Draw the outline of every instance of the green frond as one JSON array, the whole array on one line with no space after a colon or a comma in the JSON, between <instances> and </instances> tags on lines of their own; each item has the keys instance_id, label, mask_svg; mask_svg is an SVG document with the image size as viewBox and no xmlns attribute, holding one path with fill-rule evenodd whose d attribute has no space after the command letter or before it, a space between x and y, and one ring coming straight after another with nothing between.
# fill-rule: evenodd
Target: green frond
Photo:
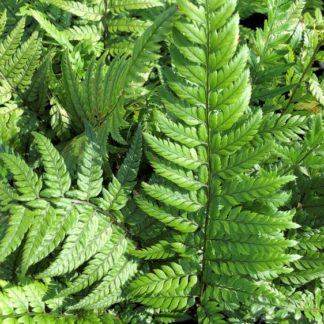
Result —
<instances>
[{"instance_id":1,"label":"green frond","mask_svg":"<svg viewBox=\"0 0 324 324\"><path fill-rule=\"evenodd\" d=\"M242 210L241 206L232 208L229 207L221 211L218 217L213 217L211 220L208 236L212 239L216 238L219 234L224 233L228 234L229 236L233 233L238 235L249 234L255 234L262 233L266 235L277 236L279 235L280 231L287 229L294 229L299 227L298 224L291 222L295 212L277 212L270 214L263 214Z\"/></svg>"},{"instance_id":2,"label":"green frond","mask_svg":"<svg viewBox=\"0 0 324 324\"><path fill-rule=\"evenodd\" d=\"M205 184L195 179L194 175L192 171L186 171L182 169L175 167L170 163L161 160L154 156L150 156L149 159L151 164L159 175L165 178L179 186L181 188L192 191L195 191L205 186Z\"/></svg>"},{"instance_id":3,"label":"green frond","mask_svg":"<svg viewBox=\"0 0 324 324\"><path fill-rule=\"evenodd\" d=\"M44 209L38 209L32 213L34 222L32 223L28 233L23 253L21 265L21 272L24 276L30 266L40 261L50 254L62 242L69 231L76 223L78 216L75 209L56 210L50 206Z\"/></svg>"},{"instance_id":4,"label":"green frond","mask_svg":"<svg viewBox=\"0 0 324 324\"><path fill-rule=\"evenodd\" d=\"M45 283L28 279L19 284L16 285L4 280L0 280L0 320L4 323L33 323L46 324L50 323L61 324L66 323L73 324L82 322L83 323L111 323L115 322L112 316L108 314L99 316L94 314L85 313L76 315L69 313L63 313L61 309L63 302L62 298L53 298L44 300L49 292L48 285L52 285L55 287L59 287L59 283L54 281Z\"/></svg>"},{"instance_id":5,"label":"green frond","mask_svg":"<svg viewBox=\"0 0 324 324\"><path fill-rule=\"evenodd\" d=\"M0 251L1 253L0 262L3 262L6 257L11 253L16 250L21 243L32 222L34 221L32 213L27 209L22 206L17 206L11 207L10 214L10 218L9 222L8 227L4 236L1 240L0 245Z\"/></svg>"},{"instance_id":6,"label":"green frond","mask_svg":"<svg viewBox=\"0 0 324 324\"><path fill-rule=\"evenodd\" d=\"M314 74L312 78L310 81L310 91L315 98L320 104L324 106L324 91L320 84L318 78Z\"/></svg>"},{"instance_id":7,"label":"green frond","mask_svg":"<svg viewBox=\"0 0 324 324\"><path fill-rule=\"evenodd\" d=\"M101 35L100 31L98 27L93 25L82 25L80 26L74 26L68 29L64 29L64 33L69 40L80 40L89 39L95 41L99 41L101 37Z\"/></svg>"},{"instance_id":8,"label":"green frond","mask_svg":"<svg viewBox=\"0 0 324 324\"><path fill-rule=\"evenodd\" d=\"M67 233L67 237L63 245L62 250L53 263L44 271L38 275L39 278L43 278L57 276L70 272L75 269L86 261L102 248L109 239L112 231L110 227L103 227L107 224L100 224L95 212L90 209L89 210L85 209L79 216L79 218L74 226Z\"/></svg>"},{"instance_id":9,"label":"green frond","mask_svg":"<svg viewBox=\"0 0 324 324\"><path fill-rule=\"evenodd\" d=\"M269 173L265 173L257 177L252 179L247 177L242 179L235 182L225 182L223 190L222 199L230 204L234 205L246 201L252 201L259 198L263 197L264 198L270 196L276 192L277 192L280 187L296 178L293 176L287 176L279 177L278 175Z\"/></svg>"},{"instance_id":10,"label":"green frond","mask_svg":"<svg viewBox=\"0 0 324 324\"><path fill-rule=\"evenodd\" d=\"M271 151L271 144L260 145L260 146L256 148L248 147L241 149L238 154L232 155L228 155L221 157L220 162L220 168L218 171L219 176L225 179L230 179L234 176L246 170L251 168L255 165L262 161L264 161Z\"/></svg>"},{"instance_id":11,"label":"green frond","mask_svg":"<svg viewBox=\"0 0 324 324\"><path fill-rule=\"evenodd\" d=\"M113 210L119 210L123 208L128 200L128 197L136 183L135 181L137 175L142 154L142 135L139 127L134 137L133 142L124 160L119 169L116 178L114 175L112 180L109 184L107 189L103 188L103 197L97 200L98 204L102 209L106 211Z\"/></svg>"},{"instance_id":12,"label":"green frond","mask_svg":"<svg viewBox=\"0 0 324 324\"><path fill-rule=\"evenodd\" d=\"M137 271L138 266L136 262L130 261L125 260L125 258L121 258L115 265L113 269L104 277L102 281L88 296L84 298L78 303L69 308L72 310L75 309L103 309L108 307L116 303L125 299L122 295L122 289L125 284L134 276Z\"/></svg>"},{"instance_id":13,"label":"green frond","mask_svg":"<svg viewBox=\"0 0 324 324\"><path fill-rule=\"evenodd\" d=\"M194 148L187 148L186 146L182 146L176 143L170 142L172 141L162 139L155 137L148 133L144 133L144 137L148 144L153 150L156 153L160 155L164 158L178 165L191 170L195 170L205 162L198 160L198 154Z\"/></svg>"},{"instance_id":14,"label":"green frond","mask_svg":"<svg viewBox=\"0 0 324 324\"><path fill-rule=\"evenodd\" d=\"M93 197L96 197L102 190L102 163L101 152L99 144L94 131L88 128L87 133L87 138L82 156L80 165L78 169L77 177L77 181L78 189L69 192L68 196L83 200L88 200Z\"/></svg>"},{"instance_id":15,"label":"green frond","mask_svg":"<svg viewBox=\"0 0 324 324\"><path fill-rule=\"evenodd\" d=\"M223 316L234 304L238 307L252 297L266 304L274 304L278 294L273 292L271 281L282 273L286 274L301 257L293 252L296 241L285 238L284 230L299 228L292 220L295 211L278 211L283 199L278 199L282 187L296 178L289 173L284 175L271 169L265 172L260 165L272 151L274 138L280 140L285 137L298 139L307 127L304 117L264 114L258 109L248 107L251 94L247 64L249 53L246 46L238 49L239 27L238 16L235 12L236 1L213 0L193 2L178 0L180 16L175 23L171 43L171 68L164 70L164 83L156 96L157 102L162 104L161 110L152 113L155 127L148 127L143 137L148 146L147 157L156 173L149 183L143 183L143 193L136 197L137 206L148 216L173 229L176 235L167 235L168 230L160 230L157 239L151 238L145 248L131 253L146 260L161 260L161 268L148 272L130 284L131 299L156 309L172 311L190 307L190 301L181 298L188 295L186 288L172 290L172 279L176 270L162 260L170 257L168 247L178 254L177 260L189 263L190 269L179 273L187 278L177 280L177 287L181 286L181 281L190 282L189 276L193 276L198 290L194 294L199 301L198 319L200 323L223 323ZM218 289L212 278L217 278L218 284L225 289ZM264 287L259 286L258 280L265 280ZM174 297L175 290L180 300Z\"/></svg>"},{"instance_id":16,"label":"green frond","mask_svg":"<svg viewBox=\"0 0 324 324\"><path fill-rule=\"evenodd\" d=\"M14 29L13 29L9 35L7 35L6 39L0 43L0 63L3 67L7 66L5 64L10 60L16 51L20 44L21 39L23 35L25 23L25 19L21 19ZM5 14L2 18L3 23L4 25L6 20L6 16Z\"/></svg>"},{"instance_id":17,"label":"green frond","mask_svg":"<svg viewBox=\"0 0 324 324\"><path fill-rule=\"evenodd\" d=\"M153 198L162 202L166 204L188 212L195 212L202 208L198 201L193 200L189 195L185 195L177 191L173 191L166 187L161 185L155 184L149 184L143 183L143 188L146 194ZM150 208L150 209L154 210L154 207ZM163 218L167 217L166 214ZM156 212L151 212L154 213Z\"/></svg>"},{"instance_id":18,"label":"green frond","mask_svg":"<svg viewBox=\"0 0 324 324\"><path fill-rule=\"evenodd\" d=\"M206 141L207 135L206 129L202 127L199 130L199 135L195 127L188 128L190 127L185 127L181 124L177 124L167 118L162 114L156 114L155 119L159 122L159 127L164 134L170 138L190 148L193 148L200 145L207 145Z\"/></svg>"},{"instance_id":19,"label":"green frond","mask_svg":"<svg viewBox=\"0 0 324 324\"><path fill-rule=\"evenodd\" d=\"M277 139L282 142L288 142L291 140L297 140L299 136L305 134L305 129L307 129L306 119L304 116L284 114L284 115L270 113L265 115L259 130L259 134L261 137L269 134Z\"/></svg>"},{"instance_id":20,"label":"green frond","mask_svg":"<svg viewBox=\"0 0 324 324\"><path fill-rule=\"evenodd\" d=\"M174 251L171 247L169 242L167 241L162 240L152 246L145 248L141 250L137 250L131 251L131 254L138 258L146 260L150 260L159 259L157 260L167 259L172 257L176 255Z\"/></svg>"},{"instance_id":21,"label":"green frond","mask_svg":"<svg viewBox=\"0 0 324 324\"><path fill-rule=\"evenodd\" d=\"M33 9L27 9L26 13L31 16L38 22L42 29L59 44L63 47L63 48L72 50L72 46L68 39L62 30L58 29L48 18L46 15L45 15L40 11Z\"/></svg>"},{"instance_id":22,"label":"green frond","mask_svg":"<svg viewBox=\"0 0 324 324\"><path fill-rule=\"evenodd\" d=\"M69 133L70 125L70 119L67 112L66 111L60 104L57 100L53 99L52 100L51 102L52 106L50 110L50 117L51 115L50 123L52 128L55 133L59 138L63 138L68 137Z\"/></svg>"},{"instance_id":23,"label":"green frond","mask_svg":"<svg viewBox=\"0 0 324 324\"><path fill-rule=\"evenodd\" d=\"M251 119L246 122L239 128L229 132L228 134L222 135L218 133L212 136L212 144L217 152L221 155L230 155L234 153L240 149L245 145L250 142L257 133L259 126L261 122L261 112L258 112L251 117Z\"/></svg>"},{"instance_id":24,"label":"green frond","mask_svg":"<svg viewBox=\"0 0 324 324\"><path fill-rule=\"evenodd\" d=\"M193 304L194 300L194 295L193 291L197 282L197 277L194 275L187 274L179 264L173 263L167 265L163 265L160 269L156 269L152 272L145 275L141 276L131 283L130 287L131 291L130 298L138 297L136 299L148 306L152 306L155 308L159 308L162 310L169 310L171 311L184 309Z\"/></svg>"},{"instance_id":25,"label":"green frond","mask_svg":"<svg viewBox=\"0 0 324 324\"><path fill-rule=\"evenodd\" d=\"M76 185L73 185L62 157L47 138L38 133L34 133L36 145L39 151L44 169L43 179L45 187L41 192L42 184L35 172L20 157L7 153L1 153L1 158L13 176L13 188L6 181L2 181L0 187L1 211L3 218L0 241L1 263L7 262L7 257L20 248L16 262L17 274L19 278L24 278L31 272L48 283L49 277L59 276L63 279L75 272L78 268L82 269L79 274L69 286L62 286L55 288L57 298L63 299L82 291L87 291L74 300L75 308L86 298L90 297L87 307L95 309L108 306L124 299L123 292L123 287L126 283L137 271L137 261L130 261L125 257L130 241L124 235L118 224L112 225L113 216L107 213L98 206L96 200L89 202L89 198L98 196L102 188L102 177L100 147L96 142L96 134L87 127L87 135L79 172L76 181ZM141 133L137 131L132 145L124 161L124 166L117 172L117 177L128 196L133 188L141 155ZM103 299L107 291L114 291L114 296ZM46 191L50 193L39 198L38 194ZM90 292L88 288L95 284L97 288ZM128 201L126 196L123 205ZM79 195L81 200L75 197ZM58 185L59 180L63 182Z\"/></svg>"},{"instance_id":26,"label":"green frond","mask_svg":"<svg viewBox=\"0 0 324 324\"><path fill-rule=\"evenodd\" d=\"M48 188L41 192L41 195L45 197L59 197L64 195L70 188L71 184L71 180L64 161L56 149L48 139L44 136L38 133L33 133L39 151L42 157L42 161L44 165L45 171L43 180L47 187Z\"/></svg>"},{"instance_id":27,"label":"green frond","mask_svg":"<svg viewBox=\"0 0 324 324\"><path fill-rule=\"evenodd\" d=\"M126 12L130 10L135 10L140 9L151 8L159 6L163 6L163 2L156 0L112 0L111 3L111 9L114 14L119 13Z\"/></svg>"},{"instance_id":28,"label":"green frond","mask_svg":"<svg viewBox=\"0 0 324 324\"><path fill-rule=\"evenodd\" d=\"M15 187L20 194L19 200L24 201L30 201L38 198L42 185L42 183L35 172L32 170L22 158L11 154L5 153L0 153L0 159L4 162L7 169L13 176L14 180Z\"/></svg>"},{"instance_id":29,"label":"green frond","mask_svg":"<svg viewBox=\"0 0 324 324\"><path fill-rule=\"evenodd\" d=\"M74 15L82 18L83 19L91 21L98 21L102 19L102 13L99 7L98 6L90 7L81 2L74 1L58 0L52 0L46 1L42 0L41 2L42 2L53 5Z\"/></svg>"},{"instance_id":30,"label":"green frond","mask_svg":"<svg viewBox=\"0 0 324 324\"><path fill-rule=\"evenodd\" d=\"M26 89L29 85L31 81L34 72L39 63L39 60L41 48L40 46L41 44L36 31L15 53L6 63L6 67L2 73L10 80L10 85L21 90Z\"/></svg>"},{"instance_id":31,"label":"green frond","mask_svg":"<svg viewBox=\"0 0 324 324\"><path fill-rule=\"evenodd\" d=\"M59 296L67 296L75 293L90 286L94 283L100 280L108 274L115 266L119 262L126 250L127 242L123 236L116 235L112 240L107 242L102 250L93 257L89 262L82 273L70 284L70 286L59 293Z\"/></svg>"},{"instance_id":32,"label":"green frond","mask_svg":"<svg viewBox=\"0 0 324 324\"><path fill-rule=\"evenodd\" d=\"M148 215L160 221L166 225L179 231L179 232L188 233L193 232L197 229L197 225L192 222L184 217L180 216L176 217L171 214L166 212L157 205L148 200L138 197L136 201L139 207ZM179 196L175 195L175 199L176 207L182 209L186 208L185 210L196 208L197 207L193 207L189 208L187 206L183 207L184 203L185 202L181 201ZM173 204L168 201L171 206ZM159 200L163 201L161 197ZM146 193L150 194L149 192Z\"/></svg>"},{"instance_id":33,"label":"green frond","mask_svg":"<svg viewBox=\"0 0 324 324\"><path fill-rule=\"evenodd\" d=\"M108 31L113 33L120 32L133 32L137 34L140 34L146 30L150 25L150 23L148 22L133 18L126 18L128 19L122 18L117 18L111 20L108 27Z\"/></svg>"},{"instance_id":34,"label":"green frond","mask_svg":"<svg viewBox=\"0 0 324 324\"><path fill-rule=\"evenodd\" d=\"M159 47L159 44L167 34L169 32L171 23L174 18L175 12L175 7L171 7L164 11L154 22L142 35L135 43L134 46L131 58L128 63L127 73L127 77L129 84L136 85L136 83L142 84L145 80L145 76L152 68L152 63L157 60L158 56L157 51Z\"/></svg>"}]
</instances>

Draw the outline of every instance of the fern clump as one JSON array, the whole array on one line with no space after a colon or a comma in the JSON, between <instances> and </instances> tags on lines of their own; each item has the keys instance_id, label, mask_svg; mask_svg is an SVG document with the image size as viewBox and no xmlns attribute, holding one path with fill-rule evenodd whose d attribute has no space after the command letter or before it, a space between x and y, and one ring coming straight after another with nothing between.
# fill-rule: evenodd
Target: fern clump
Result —
<instances>
[{"instance_id":1,"label":"fern clump","mask_svg":"<svg viewBox=\"0 0 324 324\"><path fill-rule=\"evenodd\" d=\"M3 0L0 4L0 322L7 323L258 323L323 323L323 223L321 215L323 202L323 122L321 110L324 103L322 2L315 0L263 0L251 2L244 0L85 0L15 1Z\"/></svg>"}]
</instances>

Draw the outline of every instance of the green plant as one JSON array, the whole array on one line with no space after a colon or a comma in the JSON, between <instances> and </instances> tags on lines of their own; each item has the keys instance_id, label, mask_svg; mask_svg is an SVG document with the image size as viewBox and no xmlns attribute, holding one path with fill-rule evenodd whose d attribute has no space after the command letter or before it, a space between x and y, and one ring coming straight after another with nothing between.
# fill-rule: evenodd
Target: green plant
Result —
<instances>
[{"instance_id":1,"label":"green plant","mask_svg":"<svg viewBox=\"0 0 324 324\"><path fill-rule=\"evenodd\" d=\"M145 0L13 1L3 0L0 8L0 323L204 323L321 323L323 319L323 221L321 215L323 200L323 123L321 109L324 103L324 81L316 62L323 60L323 21L320 2L274 0L249 2L244 0L173 0L167 1ZM263 28L249 27L248 20L256 13L265 15Z\"/></svg>"}]
</instances>

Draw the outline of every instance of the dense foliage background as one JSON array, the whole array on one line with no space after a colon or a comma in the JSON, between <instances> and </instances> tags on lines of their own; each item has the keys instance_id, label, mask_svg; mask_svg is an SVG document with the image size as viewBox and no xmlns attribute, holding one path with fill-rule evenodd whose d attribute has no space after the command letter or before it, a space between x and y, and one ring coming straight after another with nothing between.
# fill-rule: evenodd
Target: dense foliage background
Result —
<instances>
[{"instance_id":1,"label":"dense foliage background","mask_svg":"<svg viewBox=\"0 0 324 324\"><path fill-rule=\"evenodd\" d=\"M191 0L78 0L1 0L0 5L0 323L285 323L323 323L324 226L322 212L324 204L324 131L321 111L324 105L324 34L323 3L319 0Z\"/></svg>"}]
</instances>

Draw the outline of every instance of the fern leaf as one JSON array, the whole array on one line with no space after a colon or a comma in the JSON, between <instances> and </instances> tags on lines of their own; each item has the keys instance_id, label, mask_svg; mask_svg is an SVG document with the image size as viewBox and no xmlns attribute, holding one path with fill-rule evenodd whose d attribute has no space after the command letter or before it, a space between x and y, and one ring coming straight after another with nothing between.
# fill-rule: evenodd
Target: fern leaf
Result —
<instances>
[{"instance_id":1,"label":"fern leaf","mask_svg":"<svg viewBox=\"0 0 324 324\"><path fill-rule=\"evenodd\" d=\"M67 296L74 293L79 291L91 285L95 282L100 280L109 273L112 269L118 263L120 259L123 255L126 250L127 242L124 237L118 236L111 242L107 242L104 248L90 260L88 264L81 275L76 278L70 285L70 286L59 293L59 296Z\"/></svg>"},{"instance_id":2,"label":"fern leaf","mask_svg":"<svg viewBox=\"0 0 324 324\"><path fill-rule=\"evenodd\" d=\"M72 46L68 39L64 33L64 32L58 29L54 24L50 22L46 16L41 12L37 10L33 9L27 9L26 13L31 16L40 24L41 28L45 30L47 34L51 36L56 42L62 46L67 49L72 50Z\"/></svg>"},{"instance_id":3,"label":"fern leaf","mask_svg":"<svg viewBox=\"0 0 324 324\"><path fill-rule=\"evenodd\" d=\"M18 88L22 90L26 89L29 85L31 81L34 72L38 66L41 49L40 45L41 45L37 32L36 32L25 42L22 45L15 53L12 58L8 60L5 68L3 73L10 82L11 86Z\"/></svg>"},{"instance_id":4,"label":"fern leaf","mask_svg":"<svg viewBox=\"0 0 324 324\"><path fill-rule=\"evenodd\" d=\"M97 6L93 7L90 7L81 2L74 1L56 0L52 0L46 1L46 2L42 0L41 2L43 2L54 5L55 6L72 14L82 18L86 20L93 21L98 21L102 19L102 14L100 10Z\"/></svg>"},{"instance_id":5,"label":"fern leaf","mask_svg":"<svg viewBox=\"0 0 324 324\"><path fill-rule=\"evenodd\" d=\"M114 267L112 270L103 280L88 296L84 298L78 303L70 307L71 310L80 309L103 309L108 307L122 300L121 294L121 290L128 280L129 280L133 277L137 270L137 266L136 262L125 260L123 257Z\"/></svg>"},{"instance_id":6,"label":"fern leaf","mask_svg":"<svg viewBox=\"0 0 324 324\"><path fill-rule=\"evenodd\" d=\"M59 255L51 265L37 277L41 278L50 277L61 275L65 273L70 272L86 261L103 247L111 234L111 228L101 228L103 225L98 223L98 218L94 212L90 210L85 210L80 216L75 226L67 233L67 237L63 246L62 250Z\"/></svg>"},{"instance_id":7,"label":"fern leaf","mask_svg":"<svg viewBox=\"0 0 324 324\"><path fill-rule=\"evenodd\" d=\"M144 137L153 150L158 154L162 155L164 158L177 163L177 164L190 170L195 170L205 162L199 161L197 153L194 148L190 149L184 146L165 140L157 138L147 133L144 133Z\"/></svg>"},{"instance_id":8,"label":"fern leaf","mask_svg":"<svg viewBox=\"0 0 324 324\"><path fill-rule=\"evenodd\" d=\"M115 0L111 1L111 9L114 14L124 12L131 10L142 9L155 7L164 5L163 4L163 2L156 0Z\"/></svg>"},{"instance_id":9,"label":"fern leaf","mask_svg":"<svg viewBox=\"0 0 324 324\"><path fill-rule=\"evenodd\" d=\"M123 208L128 200L128 196L131 192L135 184L135 181L137 174L141 157L142 149L142 136L139 128L134 137L133 142L124 160L117 173L117 177L113 176L112 180L108 186L108 190L104 188L103 191L103 198L98 199L98 203L101 208L106 211L111 210L119 210Z\"/></svg>"},{"instance_id":10,"label":"fern leaf","mask_svg":"<svg viewBox=\"0 0 324 324\"><path fill-rule=\"evenodd\" d=\"M181 188L192 191L195 191L205 186L205 184L195 179L194 174L190 171L185 171L185 170L173 167L169 162L169 164L155 157L150 157L150 162L153 167L158 174L179 186Z\"/></svg>"},{"instance_id":11,"label":"fern leaf","mask_svg":"<svg viewBox=\"0 0 324 324\"><path fill-rule=\"evenodd\" d=\"M0 64L2 68L6 67L6 63L10 60L16 51L20 44L21 39L24 31L25 21L25 19L21 19L17 25L13 30L6 38L3 42L0 42Z\"/></svg>"},{"instance_id":12,"label":"fern leaf","mask_svg":"<svg viewBox=\"0 0 324 324\"><path fill-rule=\"evenodd\" d=\"M231 155L247 143L252 140L253 136L257 133L257 130L261 122L261 114L257 113L247 122L245 123L239 128L229 133L228 135L222 136L219 134L212 138L213 144L217 150L221 155Z\"/></svg>"},{"instance_id":13,"label":"fern leaf","mask_svg":"<svg viewBox=\"0 0 324 324\"><path fill-rule=\"evenodd\" d=\"M149 273L140 277L131 283L131 297L138 297L143 304L164 310L166 309L171 311L180 310L193 304L194 300L194 296L189 295L190 290L196 285L197 279L195 275L188 275L179 264L172 263L169 265L162 266L161 269L156 269L151 273Z\"/></svg>"},{"instance_id":14,"label":"fern leaf","mask_svg":"<svg viewBox=\"0 0 324 324\"><path fill-rule=\"evenodd\" d=\"M266 114L248 107L251 95L251 87L247 68L248 52L245 46L238 50L239 36L239 19L235 12L236 0L184 1L177 1L180 16L175 23L171 41L171 67L164 71L164 84L157 94L157 102L162 103L165 109L153 113L156 129L150 128L143 134L148 147L148 158L156 174L149 183L143 183L143 193L136 197L137 206L147 215L172 228L174 235L162 230L159 223L152 226L161 235L157 238L151 237L143 250L130 252L140 258L160 260L161 268L148 272L130 284L130 298L152 308L170 312L191 307L186 296L196 296L199 300L198 321L202 323L220 323L230 316L233 304L239 308L240 298L248 301L253 296L267 304L274 302L271 280L289 271L286 266L294 264L301 257L288 251L297 243L286 238L283 232L287 229L299 228L292 220L295 211L279 212L283 199L278 198L281 188L296 178L288 173L281 177L279 172L263 170L259 164L271 153L271 142L285 137L296 138L305 131L305 118L296 115L291 119L285 116ZM198 289L182 287L177 293L177 298L173 295L176 288L170 292L176 267L182 268L183 263L189 266L181 271L186 283L192 275ZM169 257L168 246L176 253L177 260L171 265L164 260ZM264 280L266 288L259 288L257 280ZM212 278L217 278L218 283L213 284ZM176 286L182 286L179 279Z\"/></svg>"},{"instance_id":15,"label":"fern leaf","mask_svg":"<svg viewBox=\"0 0 324 324\"><path fill-rule=\"evenodd\" d=\"M2 239L0 243L0 249L1 255L0 262L3 262L6 257L11 253L16 250L16 249L21 243L33 220L33 214L27 209L21 206L15 206L11 208L10 215L9 225L6 231L5 235Z\"/></svg>"},{"instance_id":16,"label":"fern leaf","mask_svg":"<svg viewBox=\"0 0 324 324\"><path fill-rule=\"evenodd\" d=\"M42 191L40 195L47 197L59 197L64 195L70 188L71 184L71 180L65 164L63 159L55 148L51 143L46 137L42 135L37 133L33 133L38 149L41 154L43 163L45 168L44 182L48 188Z\"/></svg>"},{"instance_id":17,"label":"fern leaf","mask_svg":"<svg viewBox=\"0 0 324 324\"><path fill-rule=\"evenodd\" d=\"M68 193L70 197L75 197L82 200L88 200L93 197L95 197L101 192L102 188L102 164L101 151L97 141L96 134L95 136L94 131L89 128L86 142L80 166L78 172L78 176L77 183L79 189L71 191Z\"/></svg>"},{"instance_id":18,"label":"fern leaf","mask_svg":"<svg viewBox=\"0 0 324 324\"><path fill-rule=\"evenodd\" d=\"M172 191L168 188L160 185L154 184L150 185L150 184L143 183L143 188L146 194L158 200L163 202L168 205L176 207L179 209L190 212L195 212L199 210L202 206L198 202L193 200L188 196L186 196L179 192Z\"/></svg>"},{"instance_id":19,"label":"fern leaf","mask_svg":"<svg viewBox=\"0 0 324 324\"><path fill-rule=\"evenodd\" d=\"M289 176L279 177L274 174L266 174L254 179L249 179L247 178L242 181L232 182L225 183L223 191L223 199L231 204L237 204L243 201L252 201L258 198L270 196L270 195L275 193L282 185L294 180L295 176Z\"/></svg>"},{"instance_id":20,"label":"fern leaf","mask_svg":"<svg viewBox=\"0 0 324 324\"><path fill-rule=\"evenodd\" d=\"M174 217L173 215L161 210L158 206L151 202L147 200L141 198L137 198L136 201L139 207L148 215L160 221L166 225L177 230L181 232L188 233L193 232L197 229L197 225L187 219L183 217ZM182 203L176 195L177 206L175 206L179 208L179 204Z\"/></svg>"},{"instance_id":21,"label":"fern leaf","mask_svg":"<svg viewBox=\"0 0 324 324\"><path fill-rule=\"evenodd\" d=\"M167 241L161 240L163 241L160 241L154 245L147 248L141 249L143 250L137 250L131 251L131 254L141 259L149 260L154 259L162 260L163 259L167 259L172 257L175 256L175 252L170 248L170 243Z\"/></svg>"},{"instance_id":22,"label":"fern leaf","mask_svg":"<svg viewBox=\"0 0 324 324\"><path fill-rule=\"evenodd\" d=\"M51 206L44 210L39 209L33 212L35 221L32 225L28 233L24 249L21 266L21 272L24 276L30 266L38 262L50 254L64 239L66 234L72 227L76 223L78 215L74 209L61 210L54 210Z\"/></svg>"},{"instance_id":23,"label":"fern leaf","mask_svg":"<svg viewBox=\"0 0 324 324\"><path fill-rule=\"evenodd\" d=\"M23 159L17 156L6 153L1 153L0 157L4 162L7 168L13 175L15 182L16 188L20 194L19 200L26 201L36 199L39 197L39 193L42 185L41 181L38 177L33 171L26 163Z\"/></svg>"}]
</instances>

